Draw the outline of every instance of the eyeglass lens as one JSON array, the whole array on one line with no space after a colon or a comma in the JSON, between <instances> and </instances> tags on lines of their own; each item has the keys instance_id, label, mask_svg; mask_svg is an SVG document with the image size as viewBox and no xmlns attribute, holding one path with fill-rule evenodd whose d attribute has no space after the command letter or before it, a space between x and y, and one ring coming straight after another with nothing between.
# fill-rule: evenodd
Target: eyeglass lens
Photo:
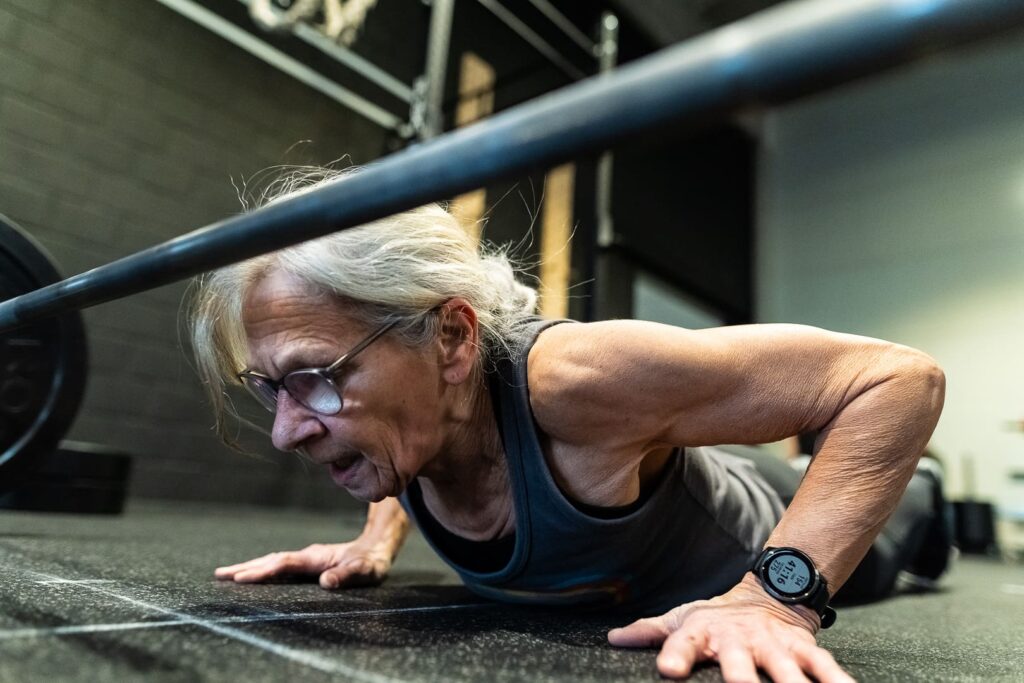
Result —
<instances>
[{"instance_id":1,"label":"eyeglass lens","mask_svg":"<svg viewBox=\"0 0 1024 683\"><path fill-rule=\"evenodd\" d=\"M314 371L299 371L287 375L284 379L284 385L291 396L306 407L318 413L326 415L331 415L341 411L342 401L335 387L328 379L318 372Z\"/></svg>"},{"instance_id":2,"label":"eyeglass lens","mask_svg":"<svg viewBox=\"0 0 1024 683\"><path fill-rule=\"evenodd\" d=\"M325 415L334 415L342 409L342 400L333 384L325 377L315 370L290 373L284 379L284 387L295 400L309 409ZM273 384L260 377L244 376L243 383L252 395L266 408L272 412L276 412L277 400L277 392Z\"/></svg>"},{"instance_id":3,"label":"eyeglass lens","mask_svg":"<svg viewBox=\"0 0 1024 683\"><path fill-rule=\"evenodd\" d=\"M249 392L253 396L257 399L259 403L272 412L276 409L276 402L277 398L275 390L267 381L261 378L247 375L241 377L243 385Z\"/></svg>"}]
</instances>

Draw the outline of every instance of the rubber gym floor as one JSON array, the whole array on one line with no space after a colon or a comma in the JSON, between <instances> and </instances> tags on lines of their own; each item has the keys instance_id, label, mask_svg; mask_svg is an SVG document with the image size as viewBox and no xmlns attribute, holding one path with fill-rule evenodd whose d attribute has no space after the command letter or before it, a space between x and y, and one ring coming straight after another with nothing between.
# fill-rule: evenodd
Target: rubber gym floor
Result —
<instances>
[{"instance_id":1,"label":"rubber gym floor","mask_svg":"<svg viewBox=\"0 0 1024 683\"><path fill-rule=\"evenodd\" d=\"M414 533L384 586L328 593L308 581L243 586L214 580L212 568L267 552L353 537L362 518L338 519L335 514L149 502L135 505L118 518L0 511L0 681L285 681L657 681L654 650L616 650L604 643L606 630L623 622L621 618L522 608L484 602L467 591ZM939 593L905 594L871 605L841 608L836 626L820 635L820 642L860 681L1024 681L1024 566L961 557ZM690 681L721 681L717 667L698 669Z\"/></svg>"}]
</instances>

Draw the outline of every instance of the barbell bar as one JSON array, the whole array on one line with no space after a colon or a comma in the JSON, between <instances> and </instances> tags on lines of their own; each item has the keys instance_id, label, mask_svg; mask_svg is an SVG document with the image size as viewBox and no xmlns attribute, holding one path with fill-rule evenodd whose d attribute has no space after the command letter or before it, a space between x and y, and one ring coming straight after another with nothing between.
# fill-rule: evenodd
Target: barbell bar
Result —
<instances>
[{"instance_id":1,"label":"barbell bar","mask_svg":"<svg viewBox=\"0 0 1024 683\"><path fill-rule=\"evenodd\" d=\"M552 166L579 155L607 147L627 137L669 123L689 129L745 108L777 104L915 59L928 53L1000 32L1024 23L1024 3L1020 0L796 0L759 13L634 62L605 75L596 76L505 111L483 121L388 156L351 175L246 214L229 218L102 266L0 303L0 333L38 319L106 302L457 194L534 169Z\"/></svg>"}]
</instances>

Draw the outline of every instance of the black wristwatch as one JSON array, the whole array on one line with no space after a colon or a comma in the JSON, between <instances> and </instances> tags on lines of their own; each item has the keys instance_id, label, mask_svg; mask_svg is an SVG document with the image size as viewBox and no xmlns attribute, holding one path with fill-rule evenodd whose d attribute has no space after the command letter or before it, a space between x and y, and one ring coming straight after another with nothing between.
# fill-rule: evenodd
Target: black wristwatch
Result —
<instances>
[{"instance_id":1,"label":"black wristwatch","mask_svg":"<svg viewBox=\"0 0 1024 683\"><path fill-rule=\"evenodd\" d=\"M827 581L818 571L810 557L798 549L789 547L769 548L765 549L753 565L752 571L768 594L786 604L801 604L809 606L819 615L822 628L828 628L836 621L836 611L828 606L829 596Z\"/></svg>"}]
</instances>

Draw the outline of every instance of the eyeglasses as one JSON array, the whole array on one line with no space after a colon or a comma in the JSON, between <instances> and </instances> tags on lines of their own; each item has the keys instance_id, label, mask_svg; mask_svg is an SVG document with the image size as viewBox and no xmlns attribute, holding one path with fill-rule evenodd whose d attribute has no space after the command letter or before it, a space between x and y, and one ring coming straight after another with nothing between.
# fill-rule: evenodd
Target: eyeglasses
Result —
<instances>
[{"instance_id":1,"label":"eyeglasses","mask_svg":"<svg viewBox=\"0 0 1024 683\"><path fill-rule=\"evenodd\" d=\"M276 381L263 374L247 370L236 375L246 389L256 398L258 402L271 412L276 412L278 396L283 387L293 399L306 408L322 415L335 415L342 409L344 402L340 391L334 379L344 365L379 337L396 325L396 320L383 326L327 367L298 369L287 374L280 380Z\"/></svg>"}]
</instances>

